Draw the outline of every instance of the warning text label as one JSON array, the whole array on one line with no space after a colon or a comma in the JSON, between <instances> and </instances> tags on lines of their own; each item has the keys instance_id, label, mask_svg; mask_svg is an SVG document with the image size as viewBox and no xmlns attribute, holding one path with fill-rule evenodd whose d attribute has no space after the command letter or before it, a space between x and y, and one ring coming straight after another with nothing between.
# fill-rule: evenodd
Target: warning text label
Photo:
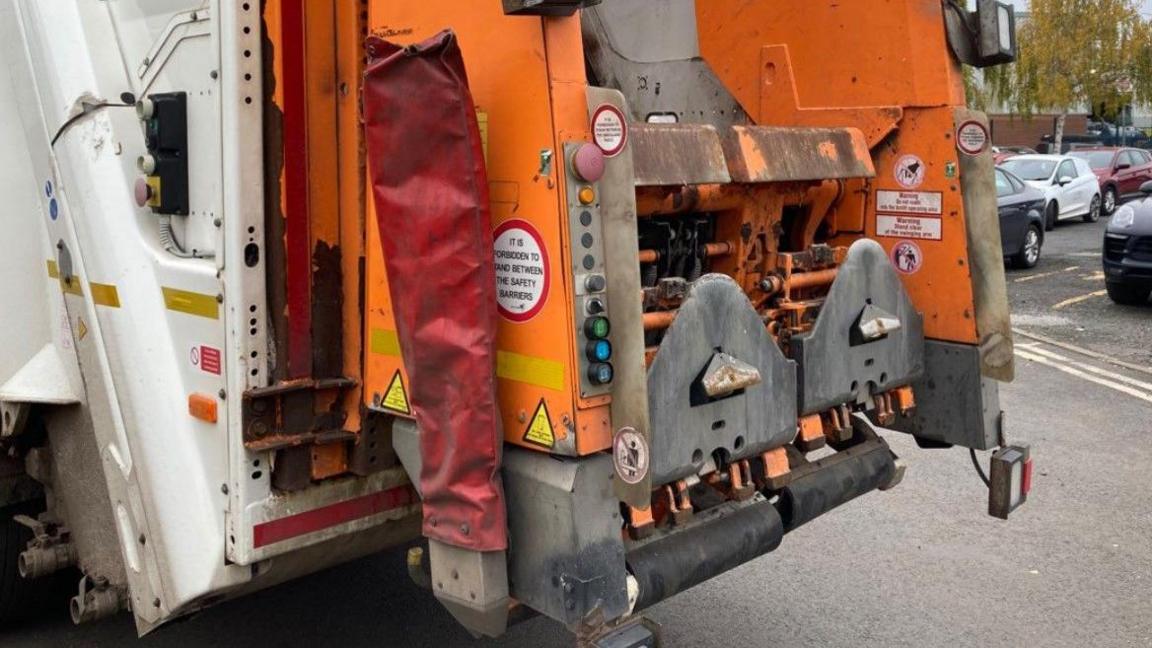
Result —
<instances>
[{"instance_id":1,"label":"warning text label","mask_svg":"<svg viewBox=\"0 0 1152 648\"><path fill-rule=\"evenodd\" d=\"M494 246L494 255L497 285L497 296L499 311L505 317L514 321L525 321L535 316L543 306L549 283L547 255L539 234L525 221L510 221L497 229Z\"/></svg>"},{"instance_id":2,"label":"warning text label","mask_svg":"<svg viewBox=\"0 0 1152 648\"><path fill-rule=\"evenodd\" d=\"M890 213L942 215L942 193L934 192L898 191L882 190L877 192L877 212Z\"/></svg>"},{"instance_id":3,"label":"warning text label","mask_svg":"<svg viewBox=\"0 0 1152 648\"><path fill-rule=\"evenodd\" d=\"M877 235L883 237L929 240L942 240L942 220L938 218L880 214L877 218Z\"/></svg>"}]
</instances>

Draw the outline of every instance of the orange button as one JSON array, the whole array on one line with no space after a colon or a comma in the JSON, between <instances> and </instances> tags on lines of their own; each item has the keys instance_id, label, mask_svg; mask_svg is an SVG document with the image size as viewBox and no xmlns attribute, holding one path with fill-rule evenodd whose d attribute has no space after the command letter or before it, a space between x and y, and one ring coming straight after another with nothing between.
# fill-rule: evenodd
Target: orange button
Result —
<instances>
[{"instance_id":1,"label":"orange button","mask_svg":"<svg viewBox=\"0 0 1152 648\"><path fill-rule=\"evenodd\" d=\"M596 192L591 186L586 186L581 188L578 194L578 198L581 204L586 205L590 205L596 201Z\"/></svg>"}]
</instances>

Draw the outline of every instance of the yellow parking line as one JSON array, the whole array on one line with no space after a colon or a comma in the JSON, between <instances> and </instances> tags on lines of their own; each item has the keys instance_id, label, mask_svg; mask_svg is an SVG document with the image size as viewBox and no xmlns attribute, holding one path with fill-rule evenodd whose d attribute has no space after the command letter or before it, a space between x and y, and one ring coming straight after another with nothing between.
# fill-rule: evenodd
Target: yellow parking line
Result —
<instances>
[{"instance_id":1,"label":"yellow parking line","mask_svg":"<svg viewBox=\"0 0 1152 648\"><path fill-rule=\"evenodd\" d=\"M1014 282L1019 283L1026 282L1041 278L1052 276L1066 272L1075 271L1081 268L1078 266L1073 266L1057 271L1053 271L1031 275L1015 279Z\"/></svg>"},{"instance_id":2,"label":"yellow parking line","mask_svg":"<svg viewBox=\"0 0 1152 648\"><path fill-rule=\"evenodd\" d=\"M1059 309L1098 297L1103 296L1107 294L1107 290L1100 290L1084 295L1083 295L1066 300L1052 306L1052 309Z\"/></svg>"}]
</instances>

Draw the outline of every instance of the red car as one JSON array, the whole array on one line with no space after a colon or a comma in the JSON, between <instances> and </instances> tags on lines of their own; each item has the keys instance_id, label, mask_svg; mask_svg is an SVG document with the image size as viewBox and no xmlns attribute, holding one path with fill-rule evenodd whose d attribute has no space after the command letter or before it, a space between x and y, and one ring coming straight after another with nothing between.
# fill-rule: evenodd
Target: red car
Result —
<instances>
[{"instance_id":1,"label":"red car","mask_svg":"<svg viewBox=\"0 0 1152 648\"><path fill-rule=\"evenodd\" d=\"M1067 155L1085 160L1093 170L1098 178L1103 199L1103 212L1110 216L1124 198L1141 197L1140 186L1152 179L1152 153L1143 149L1110 147L1095 147L1072 150Z\"/></svg>"}]
</instances>

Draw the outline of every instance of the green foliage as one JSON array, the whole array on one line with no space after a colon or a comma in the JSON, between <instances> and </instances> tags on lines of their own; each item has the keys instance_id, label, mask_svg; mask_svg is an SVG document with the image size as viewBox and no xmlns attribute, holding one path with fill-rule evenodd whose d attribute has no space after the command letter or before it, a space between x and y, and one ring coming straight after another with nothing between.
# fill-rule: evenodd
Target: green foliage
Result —
<instances>
[{"instance_id":1,"label":"green foliage","mask_svg":"<svg viewBox=\"0 0 1152 648\"><path fill-rule=\"evenodd\" d=\"M1102 117L1111 118L1126 104L1147 104L1152 98L1152 26L1141 17L1139 0L1031 0L1031 15L1018 29L1019 58L1015 64L984 70L984 90L995 100L1002 102L1014 113L1030 115L1038 111L1068 112L1082 107L1096 113L1104 106ZM1135 91L1123 94L1116 86L1121 78L1132 79Z\"/></svg>"}]
</instances>

